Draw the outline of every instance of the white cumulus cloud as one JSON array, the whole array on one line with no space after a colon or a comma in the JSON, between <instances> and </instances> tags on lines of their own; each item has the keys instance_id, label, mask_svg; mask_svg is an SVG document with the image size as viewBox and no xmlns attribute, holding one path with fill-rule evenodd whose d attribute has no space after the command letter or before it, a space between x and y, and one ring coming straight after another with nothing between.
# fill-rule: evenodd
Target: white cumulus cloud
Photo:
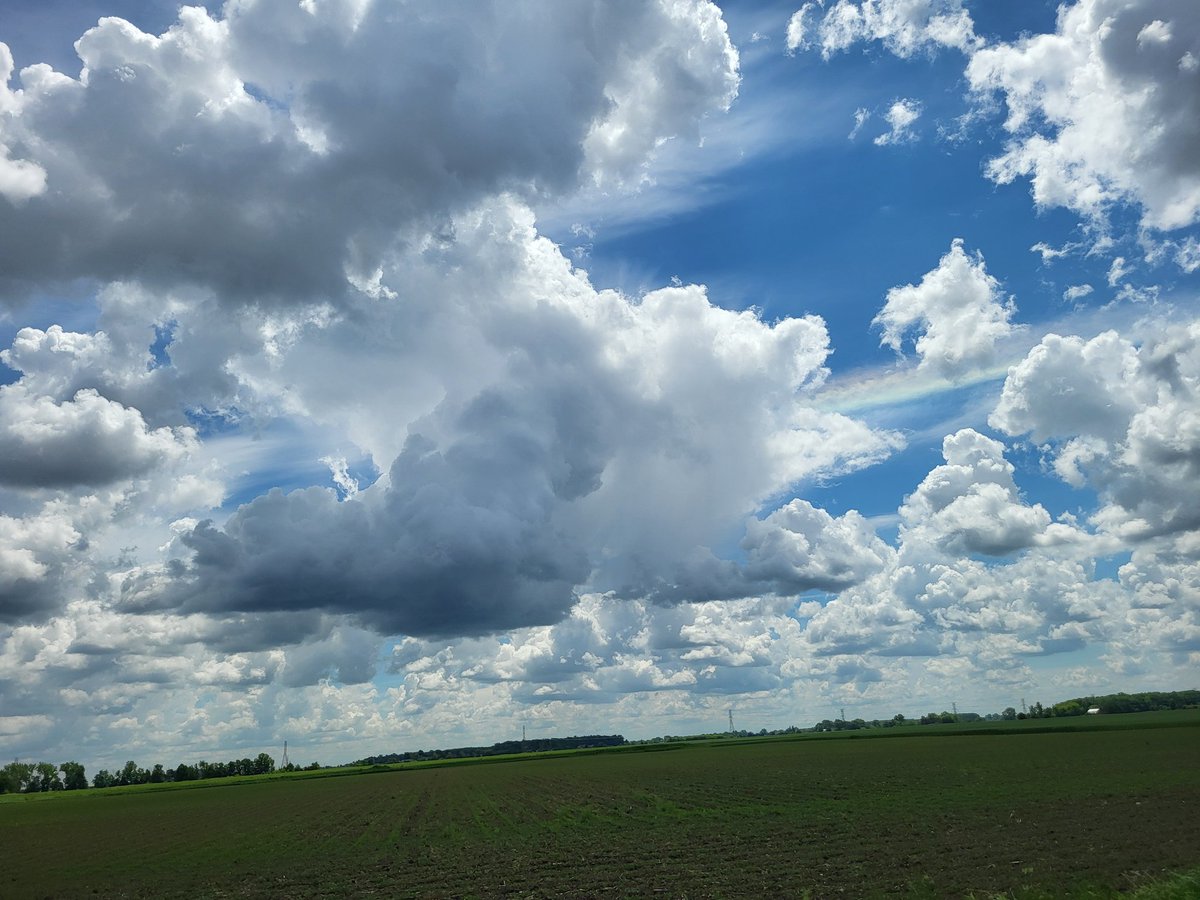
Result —
<instances>
[{"instance_id":1,"label":"white cumulus cloud","mask_svg":"<svg viewBox=\"0 0 1200 900\"><path fill-rule=\"evenodd\" d=\"M1083 0L1060 7L1056 30L976 51L967 66L967 77L974 91L1000 93L1008 108L1005 126L1011 137L1007 150L988 165L988 175L1002 184L1029 177L1038 206L1063 206L1099 221L1116 202L1139 205L1143 226L1172 231L1200 220L1200 120L1200 71L1195 64L1200 47L1200 8L1190 0Z\"/></svg>"},{"instance_id":2,"label":"white cumulus cloud","mask_svg":"<svg viewBox=\"0 0 1200 900\"><path fill-rule=\"evenodd\" d=\"M1014 308L1012 302L1004 298L998 281L987 272L982 254L976 253L973 258L966 253L962 239L954 239L949 252L941 259L937 268L925 274L918 285L911 284L889 290L886 302L872 323L883 328L882 342L900 352L908 331L915 329L921 332L914 343L921 365L950 377L960 376L974 369L985 368L993 364L995 344L1015 331L1010 321Z\"/></svg>"}]
</instances>

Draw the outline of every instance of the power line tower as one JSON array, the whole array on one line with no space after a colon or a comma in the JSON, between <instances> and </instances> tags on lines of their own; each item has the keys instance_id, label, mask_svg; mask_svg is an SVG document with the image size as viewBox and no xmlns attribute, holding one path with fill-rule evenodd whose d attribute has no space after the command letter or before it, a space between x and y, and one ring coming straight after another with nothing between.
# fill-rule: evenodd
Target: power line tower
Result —
<instances>
[{"instance_id":1,"label":"power line tower","mask_svg":"<svg viewBox=\"0 0 1200 900\"><path fill-rule=\"evenodd\" d=\"M840 717L842 722L846 721L845 713L844 708L840 708Z\"/></svg>"},{"instance_id":2,"label":"power line tower","mask_svg":"<svg viewBox=\"0 0 1200 900\"><path fill-rule=\"evenodd\" d=\"M280 766L281 769L286 769L290 764L287 746L287 742L285 739L281 763Z\"/></svg>"},{"instance_id":3,"label":"power line tower","mask_svg":"<svg viewBox=\"0 0 1200 900\"><path fill-rule=\"evenodd\" d=\"M957 722L958 718L957 707L956 702L952 702L952 709L955 722Z\"/></svg>"},{"instance_id":4,"label":"power line tower","mask_svg":"<svg viewBox=\"0 0 1200 900\"><path fill-rule=\"evenodd\" d=\"M732 712L732 708L727 709L729 724L729 729L728 729L731 734L734 732L734 726Z\"/></svg>"},{"instance_id":5,"label":"power line tower","mask_svg":"<svg viewBox=\"0 0 1200 900\"><path fill-rule=\"evenodd\" d=\"M1023 697L1021 700L1021 708L1023 713L1027 713L1027 709L1025 700Z\"/></svg>"},{"instance_id":6,"label":"power line tower","mask_svg":"<svg viewBox=\"0 0 1200 900\"><path fill-rule=\"evenodd\" d=\"M526 740L526 725L522 723L522 742L524 743Z\"/></svg>"}]
</instances>

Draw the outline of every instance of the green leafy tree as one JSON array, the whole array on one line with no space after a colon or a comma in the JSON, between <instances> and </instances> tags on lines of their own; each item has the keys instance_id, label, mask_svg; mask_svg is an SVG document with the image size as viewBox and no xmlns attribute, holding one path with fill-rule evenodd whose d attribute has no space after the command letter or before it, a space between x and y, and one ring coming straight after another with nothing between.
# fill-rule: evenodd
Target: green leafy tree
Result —
<instances>
[{"instance_id":1,"label":"green leafy tree","mask_svg":"<svg viewBox=\"0 0 1200 900\"><path fill-rule=\"evenodd\" d=\"M128 760L120 772L117 776L116 783L122 786L144 783L145 779L145 771L139 768L134 760Z\"/></svg>"},{"instance_id":2,"label":"green leafy tree","mask_svg":"<svg viewBox=\"0 0 1200 900\"><path fill-rule=\"evenodd\" d=\"M59 768L63 774L63 781L64 789L71 790L86 789L88 785L85 769L83 765L73 761L61 763Z\"/></svg>"},{"instance_id":3,"label":"green leafy tree","mask_svg":"<svg viewBox=\"0 0 1200 900\"><path fill-rule=\"evenodd\" d=\"M1002 719L1010 721L1017 719L1017 711L1011 706L1004 709L1001 715Z\"/></svg>"},{"instance_id":4,"label":"green leafy tree","mask_svg":"<svg viewBox=\"0 0 1200 900\"><path fill-rule=\"evenodd\" d=\"M256 757L252 764L252 774L267 774L275 771L275 767L274 759L268 754L263 752Z\"/></svg>"},{"instance_id":5,"label":"green leafy tree","mask_svg":"<svg viewBox=\"0 0 1200 900\"><path fill-rule=\"evenodd\" d=\"M198 766L196 767L190 766L185 763L180 763L174 771L173 779L178 782L183 781L197 780L202 777Z\"/></svg>"},{"instance_id":6,"label":"green leafy tree","mask_svg":"<svg viewBox=\"0 0 1200 900\"><path fill-rule=\"evenodd\" d=\"M117 782L116 777L106 769L100 769L94 776L92 782L93 787L98 788L106 788L114 786Z\"/></svg>"},{"instance_id":7,"label":"green leafy tree","mask_svg":"<svg viewBox=\"0 0 1200 900\"><path fill-rule=\"evenodd\" d=\"M27 788L29 793L40 792L58 791L63 789L63 784L56 766L47 762L38 762L35 767L35 777Z\"/></svg>"},{"instance_id":8,"label":"green leafy tree","mask_svg":"<svg viewBox=\"0 0 1200 900\"><path fill-rule=\"evenodd\" d=\"M18 793L26 791L30 782L34 776L34 768L32 764L19 762L15 761L7 765L0 772L0 792Z\"/></svg>"}]
</instances>

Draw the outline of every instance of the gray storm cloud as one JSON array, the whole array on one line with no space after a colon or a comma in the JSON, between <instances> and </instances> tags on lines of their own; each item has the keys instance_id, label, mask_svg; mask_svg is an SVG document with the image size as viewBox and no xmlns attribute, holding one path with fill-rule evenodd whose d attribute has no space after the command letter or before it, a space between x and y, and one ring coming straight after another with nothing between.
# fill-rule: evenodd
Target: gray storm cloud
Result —
<instances>
[{"instance_id":1,"label":"gray storm cloud","mask_svg":"<svg viewBox=\"0 0 1200 900\"><path fill-rule=\"evenodd\" d=\"M406 5L401 16L389 3L319 4L238 0L214 18L201 7L183 7L177 23L161 36L148 35L119 18L104 18L75 43L83 68L76 79L41 64L26 67L14 78L7 48L0 55L0 227L6 235L0 258L6 297L55 278L137 279L161 285L192 283L212 287L223 300L269 302L340 296L349 275L369 278L389 246L501 191L531 198L570 190L585 180L634 178L659 141L694 128L699 116L730 104L738 86L737 59L717 9L706 2L529 4L460 2Z\"/></svg>"}]
</instances>

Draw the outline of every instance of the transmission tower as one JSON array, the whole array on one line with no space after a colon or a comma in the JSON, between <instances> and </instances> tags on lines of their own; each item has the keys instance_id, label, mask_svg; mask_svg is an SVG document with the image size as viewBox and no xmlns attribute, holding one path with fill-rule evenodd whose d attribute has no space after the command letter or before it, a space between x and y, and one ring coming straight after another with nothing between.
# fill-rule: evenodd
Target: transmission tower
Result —
<instances>
[{"instance_id":1,"label":"transmission tower","mask_svg":"<svg viewBox=\"0 0 1200 900\"><path fill-rule=\"evenodd\" d=\"M280 766L281 769L286 769L290 764L288 753L287 745L287 741L285 739L281 763Z\"/></svg>"},{"instance_id":2,"label":"transmission tower","mask_svg":"<svg viewBox=\"0 0 1200 900\"><path fill-rule=\"evenodd\" d=\"M729 732L732 733L734 732L734 726L732 712L732 707L727 710L728 714L729 724Z\"/></svg>"}]
</instances>

